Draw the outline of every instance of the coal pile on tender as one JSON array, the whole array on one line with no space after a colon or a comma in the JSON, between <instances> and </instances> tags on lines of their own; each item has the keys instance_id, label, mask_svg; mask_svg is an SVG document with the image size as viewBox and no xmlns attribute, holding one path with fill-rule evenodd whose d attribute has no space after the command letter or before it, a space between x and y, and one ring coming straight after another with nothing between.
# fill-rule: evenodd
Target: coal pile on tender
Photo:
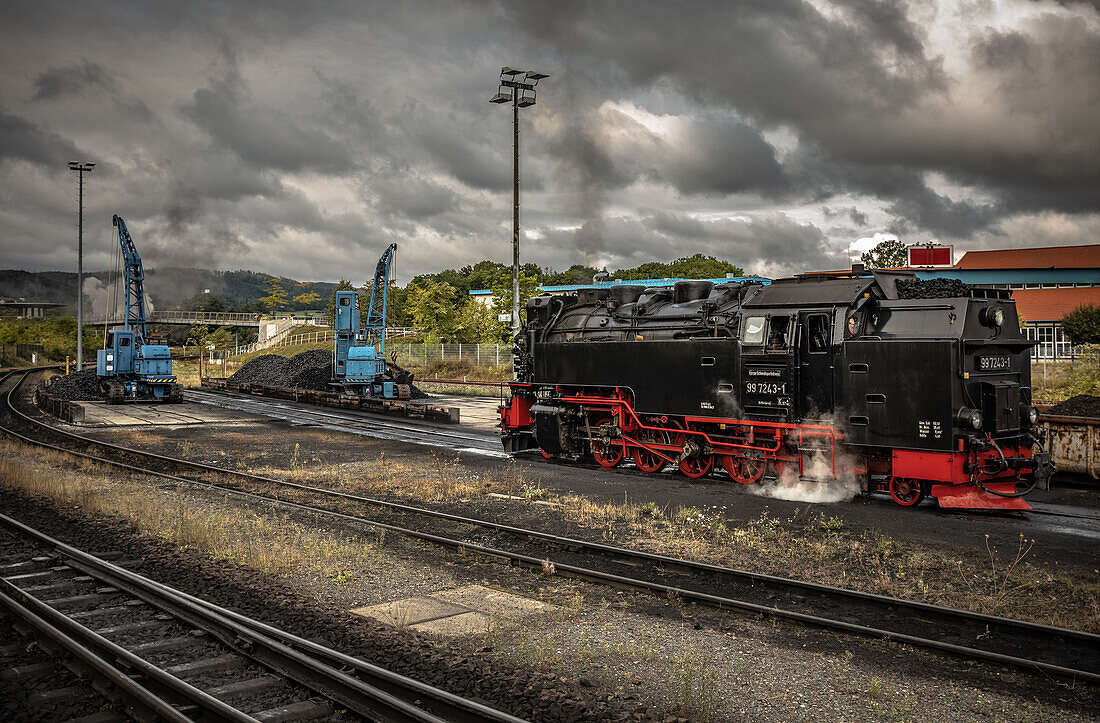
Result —
<instances>
[{"instance_id":1,"label":"coal pile on tender","mask_svg":"<svg viewBox=\"0 0 1100 723\"><path fill-rule=\"evenodd\" d=\"M50 395L62 400L73 401L97 401L101 399L98 389L97 373L93 367L85 370L55 377L47 381L46 390Z\"/></svg>"},{"instance_id":2,"label":"coal pile on tender","mask_svg":"<svg viewBox=\"0 0 1100 723\"><path fill-rule=\"evenodd\" d=\"M896 283L899 299L951 298L969 296L969 286L956 279L943 278L926 280L916 279L899 279Z\"/></svg>"},{"instance_id":3,"label":"coal pile on tender","mask_svg":"<svg viewBox=\"0 0 1100 723\"><path fill-rule=\"evenodd\" d=\"M1100 417L1100 397L1082 394L1074 396L1052 407L1046 413L1051 415L1062 416Z\"/></svg>"}]
</instances>

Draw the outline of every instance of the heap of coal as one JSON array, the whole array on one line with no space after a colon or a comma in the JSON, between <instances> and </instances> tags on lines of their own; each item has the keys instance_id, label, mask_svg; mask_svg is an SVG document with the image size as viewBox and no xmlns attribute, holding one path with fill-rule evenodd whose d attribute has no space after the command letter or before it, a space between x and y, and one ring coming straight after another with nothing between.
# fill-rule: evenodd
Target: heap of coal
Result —
<instances>
[{"instance_id":1,"label":"heap of coal","mask_svg":"<svg viewBox=\"0 0 1100 723\"><path fill-rule=\"evenodd\" d=\"M904 299L947 298L964 297L968 295L969 291L968 285L956 279L943 278L926 280L916 279L899 279L896 284L899 298Z\"/></svg>"},{"instance_id":2,"label":"heap of coal","mask_svg":"<svg viewBox=\"0 0 1100 723\"><path fill-rule=\"evenodd\" d=\"M101 399L98 389L96 370L92 367L79 372L74 372L67 375L59 375L47 381L46 390L50 395L63 400L72 401L96 401Z\"/></svg>"},{"instance_id":3,"label":"heap of coal","mask_svg":"<svg viewBox=\"0 0 1100 723\"><path fill-rule=\"evenodd\" d=\"M286 386L286 369L290 362L288 358L275 355L263 355L250 360L235 373L229 377L229 381L267 386Z\"/></svg>"},{"instance_id":4,"label":"heap of coal","mask_svg":"<svg viewBox=\"0 0 1100 723\"><path fill-rule=\"evenodd\" d=\"M1074 396L1054 406L1048 410L1047 414L1058 416L1100 417L1100 397L1082 394Z\"/></svg>"},{"instance_id":5,"label":"heap of coal","mask_svg":"<svg viewBox=\"0 0 1100 723\"><path fill-rule=\"evenodd\" d=\"M330 382L332 378L332 352L324 349L302 352L290 358L274 355L265 355L253 358L230 377L228 381L266 386L321 391L331 391ZM427 398L429 396L412 385L410 395L415 399Z\"/></svg>"},{"instance_id":6,"label":"heap of coal","mask_svg":"<svg viewBox=\"0 0 1100 723\"><path fill-rule=\"evenodd\" d=\"M300 389L324 391L329 389L329 383L332 377L332 352L325 350L313 350L300 353L289 360L286 376L287 382L281 386Z\"/></svg>"}]
</instances>

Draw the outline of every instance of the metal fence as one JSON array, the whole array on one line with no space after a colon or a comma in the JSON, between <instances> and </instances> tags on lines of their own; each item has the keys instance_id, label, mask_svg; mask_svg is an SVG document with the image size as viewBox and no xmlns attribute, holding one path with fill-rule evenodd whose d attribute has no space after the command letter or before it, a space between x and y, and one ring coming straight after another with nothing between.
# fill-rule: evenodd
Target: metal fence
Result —
<instances>
[{"instance_id":1,"label":"metal fence","mask_svg":"<svg viewBox=\"0 0 1100 723\"><path fill-rule=\"evenodd\" d=\"M426 365L438 360L462 360L480 366L507 366L512 364L511 346L504 344L471 343L467 344L408 344L388 343L386 347L387 355L397 353L397 363L402 365L417 364Z\"/></svg>"}]
</instances>

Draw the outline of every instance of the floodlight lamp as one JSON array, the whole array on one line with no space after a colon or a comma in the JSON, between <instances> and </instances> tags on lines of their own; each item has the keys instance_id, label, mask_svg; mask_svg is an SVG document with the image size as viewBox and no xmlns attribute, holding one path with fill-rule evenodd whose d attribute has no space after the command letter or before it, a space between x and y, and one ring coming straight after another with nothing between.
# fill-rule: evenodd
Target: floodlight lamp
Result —
<instances>
[{"instance_id":1,"label":"floodlight lamp","mask_svg":"<svg viewBox=\"0 0 1100 723\"><path fill-rule=\"evenodd\" d=\"M520 70L506 66L501 68L501 76L513 76L518 75L524 72Z\"/></svg>"},{"instance_id":2,"label":"floodlight lamp","mask_svg":"<svg viewBox=\"0 0 1100 723\"><path fill-rule=\"evenodd\" d=\"M530 71L526 73L526 80L532 80L536 82L542 79L549 77L549 75L544 73L534 72Z\"/></svg>"},{"instance_id":3,"label":"floodlight lamp","mask_svg":"<svg viewBox=\"0 0 1100 723\"><path fill-rule=\"evenodd\" d=\"M490 99L490 102L499 104L506 103L511 101L511 96L508 94L502 93L498 93Z\"/></svg>"},{"instance_id":4,"label":"floodlight lamp","mask_svg":"<svg viewBox=\"0 0 1100 723\"><path fill-rule=\"evenodd\" d=\"M70 161L69 160L68 165L70 169L76 169L77 165L79 164L75 161Z\"/></svg>"},{"instance_id":5,"label":"floodlight lamp","mask_svg":"<svg viewBox=\"0 0 1100 723\"><path fill-rule=\"evenodd\" d=\"M523 95L518 99L517 104L520 107L528 107L534 105L536 101L534 94L530 95Z\"/></svg>"},{"instance_id":6,"label":"floodlight lamp","mask_svg":"<svg viewBox=\"0 0 1100 723\"><path fill-rule=\"evenodd\" d=\"M89 170L95 167L96 163L92 162L90 162L86 164L86 165Z\"/></svg>"}]
</instances>

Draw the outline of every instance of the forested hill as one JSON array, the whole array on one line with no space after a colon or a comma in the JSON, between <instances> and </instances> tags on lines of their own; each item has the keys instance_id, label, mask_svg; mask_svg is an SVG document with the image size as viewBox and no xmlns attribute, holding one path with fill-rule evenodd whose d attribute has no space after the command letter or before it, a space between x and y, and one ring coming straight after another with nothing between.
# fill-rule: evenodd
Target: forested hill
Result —
<instances>
[{"instance_id":1,"label":"forested hill","mask_svg":"<svg viewBox=\"0 0 1100 723\"><path fill-rule=\"evenodd\" d=\"M236 308L246 304L254 304L268 293L264 284L273 276L251 271L223 271L189 268L147 269L145 289L155 308L170 309L209 289L211 295L221 300L227 308ZM72 303L77 275L72 272L30 272L19 270L0 270L0 296L58 303ZM296 280L280 277L283 286L292 296L312 292L325 299L338 285L328 282L307 282L302 288ZM104 286L108 280L108 273L104 271L86 273L85 294L93 294L86 278L92 278Z\"/></svg>"}]
</instances>

